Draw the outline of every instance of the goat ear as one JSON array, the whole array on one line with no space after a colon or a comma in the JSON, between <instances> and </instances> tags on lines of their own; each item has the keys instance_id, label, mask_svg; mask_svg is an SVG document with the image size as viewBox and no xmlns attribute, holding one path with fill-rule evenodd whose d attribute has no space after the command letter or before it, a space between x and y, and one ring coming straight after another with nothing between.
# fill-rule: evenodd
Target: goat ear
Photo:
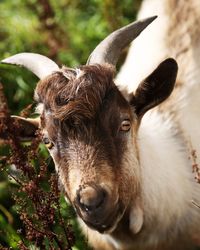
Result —
<instances>
[{"instance_id":1,"label":"goat ear","mask_svg":"<svg viewBox=\"0 0 200 250\"><path fill-rule=\"evenodd\" d=\"M168 58L159 65L145 80L141 82L136 91L134 96L132 98L131 103L135 108L136 113L139 118L140 118L150 109L156 106L162 102L169 97L174 87L178 69L178 66L175 60L171 58Z\"/></svg>"},{"instance_id":2,"label":"goat ear","mask_svg":"<svg viewBox=\"0 0 200 250\"><path fill-rule=\"evenodd\" d=\"M13 122L17 123L17 130L18 128L17 135L18 135L20 140L23 141L29 141L35 137L36 137L36 131L39 127L39 123L40 119L38 118L33 118L35 119L29 118L25 118L18 116L13 116L10 118L14 121Z\"/></svg>"}]
</instances>

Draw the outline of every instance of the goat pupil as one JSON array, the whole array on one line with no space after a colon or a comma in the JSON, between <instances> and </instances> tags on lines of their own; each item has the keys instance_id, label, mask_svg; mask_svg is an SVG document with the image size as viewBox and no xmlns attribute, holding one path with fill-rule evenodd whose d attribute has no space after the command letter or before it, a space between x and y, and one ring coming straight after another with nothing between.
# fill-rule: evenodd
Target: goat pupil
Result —
<instances>
[{"instance_id":1,"label":"goat pupil","mask_svg":"<svg viewBox=\"0 0 200 250\"><path fill-rule=\"evenodd\" d=\"M49 144L50 142L48 138L46 137L44 138L43 139L43 143L45 144Z\"/></svg>"}]
</instances>

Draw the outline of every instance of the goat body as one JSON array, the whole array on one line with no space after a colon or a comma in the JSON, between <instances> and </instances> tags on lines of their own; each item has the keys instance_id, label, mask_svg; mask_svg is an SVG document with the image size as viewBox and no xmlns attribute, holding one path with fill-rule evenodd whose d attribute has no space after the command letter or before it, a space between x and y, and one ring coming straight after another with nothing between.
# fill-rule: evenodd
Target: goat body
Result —
<instances>
[{"instance_id":1,"label":"goat body","mask_svg":"<svg viewBox=\"0 0 200 250\"><path fill-rule=\"evenodd\" d=\"M53 159L63 187L66 198L73 206L79 216L79 221L91 245L97 250L193 250L197 244L200 231L200 186L194 178L200 162L199 128L200 120L199 106L200 102L200 85L198 81L199 69L198 56L200 52L199 38L200 30L199 20L200 14L200 4L198 0L181 1L165 0L144 0L139 17L158 14L159 18L135 41L130 50L127 60L116 79L118 87L113 82L114 69L111 61L117 61L115 54L111 56L98 56L96 50L88 60L91 64L74 69L66 68L61 69L49 60L38 55L22 54L3 62L24 65L28 62L27 67L37 74L41 79L36 88L35 97L40 115L39 125L46 141L50 144L49 151ZM47 71L42 69L37 70L37 64L31 65L35 58L50 65ZM169 56L173 56L179 63L179 72L175 86L177 67L175 60L169 59L159 62ZM113 38L112 33L106 41L110 42ZM110 51L111 47L106 45L106 51ZM141 21L140 27L144 25Z\"/></svg>"},{"instance_id":2,"label":"goat body","mask_svg":"<svg viewBox=\"0 0 200 250\"><path fill-rule=\"evenodd\" d=\"M153 23L146 32L142 33L140 37L132 44L126 61L118 75L116 80L120 88L124 88L120 83L125 83L130 92L135 90L138 83L147 75L158 62L170 55L178 61L179 69L175 88L170 98L154 110L150 111L143 119L138 134L138 142L143 184L143 197L146 220L147 222L149 217L149 228L151 237L147 237L144 241L147 245L153 243L158 246L160 239L165 239L169 242L175 238L177 241L177 245L168 247L167 249L193 249L192 244L186 245L185 240L189 239L189 234L193 234L194 238L198 238L200 222L199 211L193 206L192 201L199 205L200 195L199 184L195 183L196 166L200 166L200 132L199 128L200 120L200 86L199 82L200 74L200 41L199 37L200 31L200 3L198 0L182 1L166 0L162 1L156 0L149 1L145 0L139 13L139 18L154 14L158 14L158 21ZM153 246L147 249L157 249ZM182 237L176 239L177 235L181 236L182 233ZM160 248L159 249L165 249L165 245ZM143 245L140 249L146 249ZM133 68L136 73L133 73Z\"/></svg>"}]
</instances>

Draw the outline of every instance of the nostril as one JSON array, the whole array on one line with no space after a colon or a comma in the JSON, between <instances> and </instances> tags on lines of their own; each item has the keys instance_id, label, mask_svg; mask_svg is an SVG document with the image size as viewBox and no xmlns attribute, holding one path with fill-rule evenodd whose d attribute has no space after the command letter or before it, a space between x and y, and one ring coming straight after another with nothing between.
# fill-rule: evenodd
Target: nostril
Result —
<instances>
[{"instance_id":1,"label":"nostril","mask_svg":"<svg viewBox=\"0 0 200 250\"><path fill-rule=\"evenodd\" d=\"M105 190L101 188L89 186L79 190L77 194L78 202L81 208L88 212L90 211L91 212L99 208L104 205L106 195L106 191Z\"/></svg>"}]
</instances>

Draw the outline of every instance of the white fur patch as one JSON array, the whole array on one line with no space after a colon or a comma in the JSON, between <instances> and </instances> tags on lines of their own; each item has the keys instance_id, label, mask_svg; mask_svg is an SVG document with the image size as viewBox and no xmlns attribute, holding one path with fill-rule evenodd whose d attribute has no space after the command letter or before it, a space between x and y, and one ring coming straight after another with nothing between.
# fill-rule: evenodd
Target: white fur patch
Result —
<instances>
[{"instance_id":1,"label":"white fur patch","mask_svg":"<svg viewBox=\"0 0 200 250\"><path fill-rule=\"evenodd\" d=\"M200 214L196 218L196 213L191 208L191 202L194 197L199 200L200 198L200 184L198 187L194 180L192 170L188 159L187 150L178 138L174 137L170 121L165 121L155 112L150 112L144 117L139 131L138 140L140 156L140 161L142 173L142 191L144 206L145 224L152 223L152 218L156 218L159 229L155 229L151 231L151 236L159 240L159 235L164 234L169 231L172 225L176 225L177 231L186 230L186 227L190 227L195 223L200 223ZM187 219L188 214L190 214L190 223Z\"/></svg>"},{"instance_id":2,"label":"white fur patch","mask_svg":"<svg viewBox=\"0 0 200 250\"><path fill-rule=\"evenodd\" d=\"M44 104L43 103L39 103L36 107L35 109L35 113L38 114L42 114L44 109Z\"/></svg>"},{"instance_id":3,"label":"white fur patch","mask_svg":"<svg viewBox=\"0 0 200 250\"><path fill-rule=\"evenodd\" d=\"M76 73L76 79L77 79L81 77L84 75L84 71L78 68L75 69Z\"/></svg>"}]
</instances>

